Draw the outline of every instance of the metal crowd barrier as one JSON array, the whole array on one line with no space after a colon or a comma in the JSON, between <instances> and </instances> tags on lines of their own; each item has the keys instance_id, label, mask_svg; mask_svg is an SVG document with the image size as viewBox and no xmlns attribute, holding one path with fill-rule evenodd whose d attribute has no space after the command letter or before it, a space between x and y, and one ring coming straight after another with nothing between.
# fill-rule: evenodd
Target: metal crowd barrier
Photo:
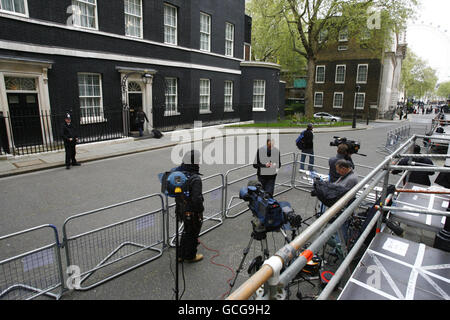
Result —
<instances>
[{"instance_id":1,"label":"metal crowd barrier","mask_svg":"<svg viewBox=\"0 0 450 320\"><path fill-rule=\"evenodd\" d=\"M158 258L163 254L165 236L164 231L164 215L165 209L164 200L161 194L153 194L83 213L71 217L66 220L63 226L64 247L66 252L67 266L77 266L80 270L80 285L76 290L87 290L99 285ZM98 228L76 235L69 235L70 224L81 218L90 218L117 208L121 209L127 205L131 204L135 205L139 202L153 198L159 199L162 203L159 209L148 211L143 207L144 212L103 227ZM107 271L99 275L92 283L85 287L80 286L89 278L100 273L100 270L141 253L146 253L150 251L152 253L149 258L146 254L140 261L129 267L116 267L120 270L111 276ZM127 212L124 210L118 214Z\"/></svg>"},{"instance_id":2,"label":"metal crowd barrier","mask_svg":"<svg viewBox=\"0 0 450 320\"><path fill-rule=\"evenodd\" d=\"M245 201L239 199L239 192L241 188L247 185L249 180L257 180L257 176L256 169L253 168L253 164L248 164L230 170L225 174L224 197L226 207L224 207L225 218L235 218L249 210L247 206L236 213L230 213L231 210L240 207L244 207ZM287 192L293 189L294 169L296 161L296 156L294 152L281 155L281 166L277 175L277 180L282 182L276 182L274 197ZM236 174L239 178L231 180L231 174ZM289 157L293 157L286 161L284 160Z\"/></svg>"},{"instance_id":3,"label":"metal crowd barrier","mask_svg":"<svg viewBox=\"0 0 450 320\"><path fill-rule=\"evenodd\" d=\"M31 233L43 230L51 232L49 236L54 238L54 242L50 244L25 252L19 254L4 260L0 261L0 299L13 300L30 300L43 295L58 299L61 297L63 290L63 275L60 251L60 244L58 238L58 233L56 227L52 225L43 225L15 233L0 237L0 243L5 251L6 250L7 240L10 241L15 238L20 239L20 246L22 247L23 236L30 236ZM51 292L56 290L57 293Z\"/></svg>"},{"instance_id":4,"label":"metal crowd barrier","mask_svg":"<svg viewBox=\"0 0 450 320\"><path fill-rule=\"evenodd\" d=\"M387 137L386 141L385 146L382 147L380 151L384 153L388 153L389 154L393 152L398 148L399 144L406 140L407 139L411 136L411 129L410 125L406 125L399 128L392 130L387 133Z\"/></svg>"}]
</instances>

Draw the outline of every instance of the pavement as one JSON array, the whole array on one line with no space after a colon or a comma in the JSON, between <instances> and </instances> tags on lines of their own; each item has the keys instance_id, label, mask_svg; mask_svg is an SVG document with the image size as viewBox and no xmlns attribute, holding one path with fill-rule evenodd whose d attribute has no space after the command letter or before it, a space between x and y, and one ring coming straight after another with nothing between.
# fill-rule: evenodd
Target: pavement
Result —
<instances>
[{"instance_id":1,"label":"pavement","mask_svg":"<svg viewBox=\"0 0 450 320\"><path fill-rule=\"evenodd\" d=\"M205 130L215 129L214 133L216 137L231 135L248 134L249 128L244 128L240 134L238 128L229 128L230 125L237 125L235 124L228 124L211 127L207 127L169 132L165 133L161 139L157 139L148 137L136 138L132 137L121 139L77 145L77 161L83 163L110 158L165 148L170 148L180 144L180 137L190 136L192 142L203 140ZM0 156L0 178L65 166L65 151L63 150L19 156ZM315 128L314 133L327 132L339 132L359 130L366 130L370 128L371 124L368 125L359 123L354 130L351 126L345 127ZM283 128L278 130L280 134L296 134L301 132L302 128ZM400 123L406 121L392 120L377 120L376 123Z\"/></svg>"}]
</instances>

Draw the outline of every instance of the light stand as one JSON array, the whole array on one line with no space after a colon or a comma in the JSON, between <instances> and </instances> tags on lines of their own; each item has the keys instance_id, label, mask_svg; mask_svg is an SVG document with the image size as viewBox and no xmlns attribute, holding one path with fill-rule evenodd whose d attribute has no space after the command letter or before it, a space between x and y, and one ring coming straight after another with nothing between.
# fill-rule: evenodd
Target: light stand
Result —
<instances>
[{"instance_id":1,"label":"light stand","mask_svg":"<svg viewBox=\"0 0 450 320\"><path fill-rule=\"evenodd\" d=\"M357 93L355 99L355 103L353 113L353 117L352 128L355 129L356 127L356 107L358 94L360 91L361 87L358 85L357 84L356 89Z\"/></svg>"}]
</instances>

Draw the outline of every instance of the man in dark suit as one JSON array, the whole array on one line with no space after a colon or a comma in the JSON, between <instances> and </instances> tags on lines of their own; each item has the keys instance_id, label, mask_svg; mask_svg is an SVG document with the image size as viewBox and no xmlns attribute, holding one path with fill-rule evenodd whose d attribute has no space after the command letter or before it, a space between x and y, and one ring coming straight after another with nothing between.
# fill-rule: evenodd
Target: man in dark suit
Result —
<instances>
[{"instance_id":1,"label":"man in dark suit","mask_svg":"<svg viewBox=\"0 0 450 320\"><path fill-rule=\"evenodd\" d=\"M65 161L66 169L70 169L70 166L81 166L76 160L76 145L78 141L78 135L71 121L71 114L66 114L65 118L65 122L62 129L62 136L64 141L65 153Z\"/></svg>"}]
</instances>

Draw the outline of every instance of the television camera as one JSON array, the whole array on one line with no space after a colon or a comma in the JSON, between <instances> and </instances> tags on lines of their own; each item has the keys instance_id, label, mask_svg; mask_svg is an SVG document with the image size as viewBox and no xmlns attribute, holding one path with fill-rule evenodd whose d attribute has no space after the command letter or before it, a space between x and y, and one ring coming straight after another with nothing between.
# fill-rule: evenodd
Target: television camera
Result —
<instances>
[{"instance_id":1,"label":"television camera","mask_svg":"<svg viewBox=\"0 0 450 320\"><path fill-rule=\"evenodd\" d=\"M344 137L339 137L335 136L332 138L336 139L334 141L330 142L330 146L334 146L337 147L342 144L344 144L348 146L348 152L351 154L357 154L363 156L368 156L360 153L359 152L361 146L360 142L352 140L348 140L348 139Z\"/></svg>"},{"instance_id":2,"label":"television camera","mask_svg":"<svg viewBox=\"0 0 450 320\"><path fill-rule=\"evenodd\" d=\"M266 232L274 231L279 229L284 225L289 224L292 228L297 229L301 227L302 221L302 217L295 214L291 206L288 202L279 202L272 198L270 194L265 192L262 188L262 185L258 182L250 181L247 187L243 187L240 191L239 198L249 203L249 208L258 221L258 225L260 229Z\"/></svg>"}]
</instances>

